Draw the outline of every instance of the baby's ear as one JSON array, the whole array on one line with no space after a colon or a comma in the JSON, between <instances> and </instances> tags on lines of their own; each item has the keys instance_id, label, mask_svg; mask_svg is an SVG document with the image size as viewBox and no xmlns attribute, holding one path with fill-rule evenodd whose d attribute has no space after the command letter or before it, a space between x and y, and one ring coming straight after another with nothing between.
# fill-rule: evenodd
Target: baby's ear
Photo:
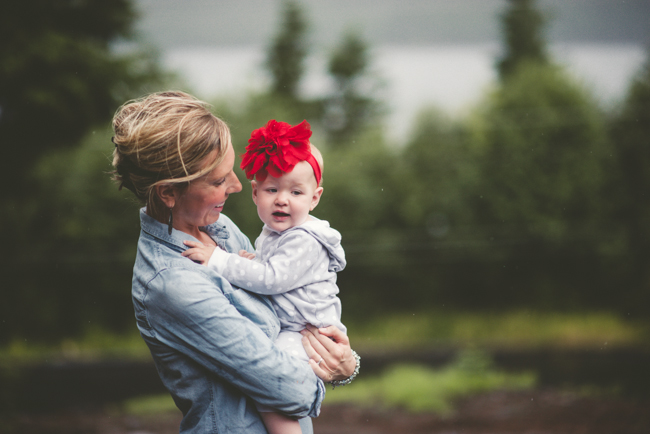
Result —
<instances>
[{"instance_id":1,"label":"baby's ear","mask_svg":"<svg viewBox=\"0 0 650 434\"><path fill-rule=\"evenodd\" d=\"M323 187L318 187L314 192L311 203L310 210L311 211L316 208L319 202L323 192Z\"/></svg>"},{"instance_id":2,"label":"baby's ear","mask_svg":"<svg viewBox=\"0 0 650 434\"><path fill-rule=\"evenodd\" d=\"M251 182L252 192L252 197L255 204L257 205L257 198L258 186L256 180L252 180Z\"/></svg>"}]
</instances>

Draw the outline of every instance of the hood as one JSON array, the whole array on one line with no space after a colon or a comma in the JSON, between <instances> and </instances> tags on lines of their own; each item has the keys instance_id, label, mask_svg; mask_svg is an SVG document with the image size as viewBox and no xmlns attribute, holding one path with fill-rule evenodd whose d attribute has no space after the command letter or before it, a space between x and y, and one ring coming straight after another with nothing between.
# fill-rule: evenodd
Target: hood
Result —
<instances>
[{"instance_id":1,"label":"hood","mask_svg":"<svg viewBox=\"0 0 650 434\"><path fill-rule=\"evenodd\" d=\"M335 272L341 271L346 266L345 253L341 245L341 234L336 230L330 227L329 222L311 217L308 221L297 227L295 229L303 230L309 233L321 243L328 251L330 258L329 270Z\"/></svg>"}]
</instances>

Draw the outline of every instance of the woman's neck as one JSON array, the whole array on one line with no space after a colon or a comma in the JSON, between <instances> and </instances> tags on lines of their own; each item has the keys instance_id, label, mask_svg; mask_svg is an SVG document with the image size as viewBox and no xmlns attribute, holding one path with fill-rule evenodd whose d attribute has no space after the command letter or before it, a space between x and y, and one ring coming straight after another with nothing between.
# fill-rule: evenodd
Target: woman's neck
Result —
<instances>
[{"instance_id":1,"label":"woman's neck","mask_svg":"<svg viewBox=\"0 0 650 434\"><path fill-rule=\"evenodd\" d=\"M216 245L215 241L205 232L201 230L199 226L194 226L190 228L180 228L178 229L192 236L201 242L206 245L212 246Z\"/></svg>"}]
</instances>

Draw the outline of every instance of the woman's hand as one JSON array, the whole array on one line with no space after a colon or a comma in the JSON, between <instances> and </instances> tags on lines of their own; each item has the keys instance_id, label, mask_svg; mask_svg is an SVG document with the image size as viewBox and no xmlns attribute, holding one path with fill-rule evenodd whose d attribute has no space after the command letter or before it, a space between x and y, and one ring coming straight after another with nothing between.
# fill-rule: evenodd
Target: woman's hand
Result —
<instances>
[{"instance_id":1,"label":"woman's hand","mask_svg":"<svg viewBox=\"0 0 650 434\"><path fill-rule=\"evenodd\" d=\"M354 372L356 365L356 360L353 356L347 335L335 326L331 326L319 329L308 324L307 329L300 332L303 336L302 342L306 352L309 357L309 362L316 375L321 378L324 382L330 382L334 380L344 380L351 376Z\"/></svg>"}]
</instances>

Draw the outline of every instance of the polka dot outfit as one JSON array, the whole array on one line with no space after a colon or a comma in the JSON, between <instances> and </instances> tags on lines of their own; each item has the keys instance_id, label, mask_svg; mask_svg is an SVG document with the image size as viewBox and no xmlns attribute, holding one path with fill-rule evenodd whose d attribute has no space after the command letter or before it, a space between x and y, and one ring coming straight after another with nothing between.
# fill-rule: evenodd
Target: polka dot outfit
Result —
<instances>
[{"instance_id":1,"label":"polka dot outfit","mask_svg":"<svg viewBox=\"0 0 650 434\"><path fill-rule=\"evenodd\" d=\"M340 244L341 238L340 233L329 226L329 222L311 217L307 222L279 233L265 226L255 243L256 251L254 260L249 260L216 248L207 266L213 267L231 283L255 293L269 295L272 300L282 328L276 344L291 355L308 360L302 345L299 332L309 323L319 328L334 325L346 333L346 328L341 322L341 306L336 283L336 273L344 268L346 264L344 251Z\"/></svg>"}]
</instances>

